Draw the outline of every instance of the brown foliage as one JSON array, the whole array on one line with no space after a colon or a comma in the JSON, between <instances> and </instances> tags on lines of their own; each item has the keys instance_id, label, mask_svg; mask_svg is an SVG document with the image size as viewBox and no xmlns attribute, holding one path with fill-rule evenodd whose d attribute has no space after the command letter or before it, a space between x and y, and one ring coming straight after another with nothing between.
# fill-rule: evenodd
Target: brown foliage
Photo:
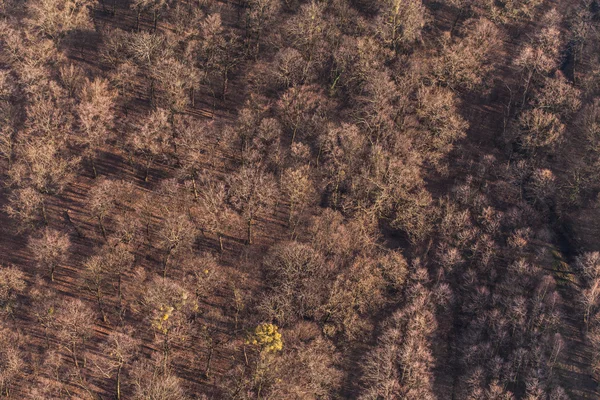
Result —
<instances>
[{"instance_id":1,"label":"brown foliage","mask_svg":"<svg viewBox=\"0 0 600 400\"><path fill-rule=\"evenodd\" d=\"M93 160L96 154L111 136L114 120L114 106L116 94L109 86L108 80L97 78L92 81L86 79L81 90L81 100L77 107L77 111L80 120L82 133L81 141L92 160L92 165L94 169L94 175L97 175Z\"/></svg>"},{"instance_id":2,"label":"brown foliage","mask_svg":"<svg viewBox=\"0 0 600 400\"><path fill-rule=\"evenodd\" d=\"M164 109L158 108L149 115L129 139L130 145L133 150L144 158L145 162L145 179L147 182L149 175L149 170L155 160L161 158L165 159L169 156L171 147L173 143L173 134L172 127L169 121L169 113Z\"/></svg>"},{"instance_id":3,"label":"brown foliage","mask_svg":"<svg viewBox=\"0 0 600 400\"><path fill-rule=\"evenodd\" d=\"M132 368L133 381L135 388L132 399L137 400L155 399L158 400L184 400L188 398L180 384L180 380L173 373L168 370L162 370L159 365L155 365L151 362L142 360L134 364Z\"/></svg>"},{"instance_id":4,"label":"brown foliage","mask_svg":"<svg viewBox=\"0 0 600 400\"><path fill-rule=\"evenodd\" d=\"M25 355L20 346L22 343L22 337L12 329L2 325L0 328L0 393L6 396L11 396L11 386L24 378L27 365L25 359Z\"/></svg>"},{"instance_id":5,"label":"brown foliage","mask_svg":"<svg viewBox=\"0 0 600 400\"><path fill-rule=\"evenodd\" d=\"M301 323L292 330L286 330L284 335L285 353L282 360L278 361L282 368L278 372L278 376L296 376L294 380L277 378L269 390L271 396L284 398L321 399L331 399L336 397L336 391L339 387L342 376L336 365L339 361L339 355L335 353L334 345L325 339L321 338L317 327L307 323Z\"/></svg>"},{"instance_id":6,"label":"brown foliage","mask_svg":"<svg viewBox=\"0 0 600 400\"><path fill-rule=\"evenodd\" d=\"M246 240L248 244L252 244L252 227L257 217L269 211L275 202L275 198L278 189L274 177L270 174L262 171L256 167L242 167L239 171L229 177L229 185L228 190L229 200L233 207L242 217L246 225Z\"/></svg>"},{"instance_id":7,"label":"brown foliage","mask_svg":"<svg viewBox=\"0 0 600 400\"><path fill-rule=\"evenodd\" d=\"M380 311L391 299L389 295L402 289L408 272L406 262L400 253L393 253L379 258L372 257L357 258L349 269L339 274L332 286L328 301L325 306L326 316L328 322L327 333L332 336L339 330L347 340L355 340L369 333L373 330L365 316L369 314L373 315Z\"/></svg>"},{"instance_id":8,"label":"brown foliage","mask_svg":"<svg viewBox=\"0 0 600 400\"><path fill-rule=\"evenodd\" d=\"M62 192L67 184L73 179L79 160L78 158L74 158L67 153L64 144L48 138L33 138L20 146L17 153L19 158L18 162L14 163L9 171L9 176L13 184L23 187L32 186L36 191L46 194L54 194Z\"/></svg>"},{"instance_id":9,"label":"brown foliage","mask_svg":"<svg viewBox=\"0 0 600 400\"><path fill-rule=\"evenodd\" d=\"M452 87L465 87L471 89L482 85L483 80L492 69L489 59L493 49L501 42L499 30L493 23L486 19L466 21L462 28L464 37L456 42L444 43L442 54L439 61L434 64L433 69L440 81Z\"/></svg>"},{"instance_id":10,"label":"brown foliage","mask_svg":"<svg viewBox=\"0 0 600 400\"><path fill-rule=\"evenodd\" d=\"M379 0L378 4L380 8L380 13L377 25L377 32L387 46L396 51L403 49L421 38L421 32L425 25L428 17L426 9L420 0Z\"/></svg>"},{"instance_id":11,"label":"brown foliage","mask_svg":"<svg viewBox=\"0 0 600 400\"><path fill-rule=\"evenodd\" d=\"M0 309L9 316L0 330L0 395L51 399L108 397L142 399L231 398L334 399L564 399L567 369L589 395L594 390L586 369L598 377L599 263L583 238L593 223L572 224L575 215L594 215L600 134L600 109L595 102L599 61L593 9L539 0L344 0L318 1L278 0L206 1L134 0L124 8L119 2L78 0L0 0L0 152L6 189L0 196L4 212L17 223L4 228L5 267L0 270ZM77 169L80 157L100 162L103 179L91 180ZM36 276L29 290L28 259L49 276L57 283ZM566 310L582 313L584 322L564 316L562 294L573 300ZM589 347L581 346L580 329L585 324ZM583 254L570 265L560 253ZM68 226L78 234L74 244L63 230ZM143 182L131 174L136 165L143 171ZM582 363L574 365L571 351L576 351Z\"/></svg>"},{"instance_id":12,"label":"brown foliage","mask_svg":"<svg viewBox=\"0 0 600 400\"><path fill-rule=\"evenodd\" d=\"M29 247L39 267L46 269L53 281L54 279L54 274L57 268L66 262L69 256L70 239L67 234L50 228L45 228L40 232L29 240Z\"/></svg>"},{"instance_id":13,"label":"brown foliage","mask_svg":"<svg viewBox=\"0 0 600 400\"><path fill-rule=\"evenodd\" d=\"M29 10L32 15L30 22L33 28L42 34L50 37L55 40L59 40L69 32L78 29L91 28L90 8L96 3L92 0L45 0L30 2Z\"/></svg>"},{"instance_id":14,"label":"brown foliage","mask_svg":"<svg viewBox=\"0 0 600 400\"><path fill-rule=\"evenodd\" d=\"M268 318L277 320L281 324L290 324L301 318L315 318L321 314L320 308L325 301L329 285L326 279L330 273L328 265L321 255L308 245L296 242L285 242L276 245L269 250L263 261L263 266L266 278L271 283L272 291L262 300L261 309Z\"/></svg>"},{"instance_id":15,"label":"brown foliage","mask_svg":"<svg viewBox=\"0 0 600 400\"><path fill-rule=\"evenodd\" d=\"M26 286L24 273L19 269L13 266L3 267L0 271L0 310L7 315L12 315L15 309L18 305L17 301L17 296L23 293Z\"/></svg>"},{"instance_id":16,"label":"brown foliage","mask_svg":"<svg viewBox=\"0 0 600 400\"><path fill-rule=\"evenodd\" d=\"M560 140L566 128L557 115L547 112L540 108L535 108L524 112L519 119L519 123L521 131L521 135L523 146L528 149L534 150L540 147L551 147L556 145Z\"/></svg>"}]
</instances>

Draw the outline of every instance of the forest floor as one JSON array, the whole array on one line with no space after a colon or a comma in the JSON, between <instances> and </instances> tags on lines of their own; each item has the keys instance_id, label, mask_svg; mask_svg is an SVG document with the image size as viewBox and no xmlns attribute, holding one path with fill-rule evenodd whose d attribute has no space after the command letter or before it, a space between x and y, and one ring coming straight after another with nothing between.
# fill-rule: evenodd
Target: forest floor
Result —
<instances>
[{"instance_id":1,"label":"forest floor","mask_svg":"<svg viewBox=\"0 0 600 400\"><path fill-rule=\"evenodd\" d=\"M48 211L51 226L63 226L70 232L73 245L72 256L67 264L58 270L55 285L62 295L87 299L92 304L93 296L83 288L80 268L84 261L92 252L94 243L101 243L101 233L87 211L85 201L88 192L95 181L89 171L70 185L64 194L49 204ZM517 86L511 64L518 51L518 39L505 42L494 56L499 78L490 83L493 101L474 100L464 107L463 114L471 126L467 137L459 145L459 153L477 157L483 154L494 154L500 161L509 160L510 156L499 151L496 145L501 137L510 97L509 87ZM565 317L561 333L566 343L566 349L561 355L556 368L561 382L573 399L599 399L600 393L589 372L591 359L590 349L583 339L583 324L575 311L575 283L560 285ZM240 238L227 238L221 260L228 269L225 273L244 276L245 291L253 292L260 283L260 272L252 261L258 259L270 244L286 236L285 204L281 204L277 213L271 219L259 221L255 246L245 246ZM128 164L126 156L118 147L107 147L96 165L101 176L134 182L141 191L154 188L160 177L168 176L169 167L158 165L152 173L149 182L145 182L139 169ZM0 212L0 265L14 264L22 268L26 274L29 285L33 285L37 272L27 247L26 236L14 234L14 225L4 212ZM234 78L230 84L230 97L224 101L200 92L196 101L197 107L187 112L200 118L213 118L216 124L235 119L236 107L243 103L245 91L244 83ZM129 30L135 29L136 19L126 0L117 0L115 16L99 11L95 15L97 30L108 27ZM429 183L431 192L439 198L449 193L450 188L463 173L470 160L462 158L450 158L450 177L430 176ZM103 69L98 62L98 44L90 40L84 47L70 51L72 62L85 64L86 69ZM204 360L176 360L177 374L183 379L190 393L214 383L189 374L191 369L186 363L200 363ZM593 221L600 210L591 207L572 217L580 236L591 235L598 236L599 229ZM231 313L230 304L231 293L221 293L205 305L207 316L218 320L218 316ZM360 348L348 356L349 367L343 394L349 399L355 396L356 384L352 366L360 364ZM99 355L98 342L119 322L109 317L109 324L96 320L96 337L89 342L88 351ZM215 353L214 366L215 374L226 370L233 355L229 347L221 346ZM150 109L146 88L139 88L135 106L129 111L128 120ZM43 336L34 321L19 320L17 326L32 337L39 337L39 347L43 348ZM448 31L453 24L453 17L443 9L437 9L435 16L440 31ZM140 265L159 267L158 257L141 258L141 254L156 254L150 243L137 254ZM216 174L227 174L229 154L220 154ZM440 393L452 391L449 375L437 380ZM198 245L216 251L218 242L213 238L206 238ZM563 12L569 6L568 2L556 1L551 4ZM0 192L0 209L6 204L6 192ZM151 29L151 20L142 19L142 29ZM108 393L110 388L90 386L99 393ZM82 388L73 388L73 392L83 396ZM223 336L231 326L221 325ZM149 338L145 344L149 349L153 346ZM556 232L557 228L549 220L548 224ZM134 278L130 276L125 279L125 285ZM564 256L567 262L572 262L571 257ZM240 266L240 259L249 261ZM233 12L227 18L237 18ZM440 399L449 398L441 394Z\"/></svg>"},{"instance_id":2,"label":"forest floor","mask_svg":"<svg viewBox=\"0 0 600 400\"><path fill-rule=\"evenodd\" d=\"M541 28L540 23L542 15L553 7L561 15L565 15L575 2L554 0L547 2L525 29L514 30L519 33L505 39L493 56L494 81L487 83L490 94L475 98L464 98L463 117L471 124L466 137L459 143L449 159L449 177L430 176L428 188L434 196L440 198L448 194L455 183L470 173L469 168L482 155L494 155L499 165L510 162L511 154L502 151L504 131L508 121L518 110L517 99L513 98L514 88L520 87L519 76L513 64L527 35ZM561 352L555 367L561 385L572 399L600 399L599 386L590 374L592 355L592 348L585 340L585 329L583 320L576 307L578 283L574 274L571 280L561 282L559 289L562 299L563 323L559 331L565 342L565 349ZM599 251L597 238L600 233L600 225L596 222L600 216L600 209L595 201L588 201L589 206L585 206L559 221L547 220L547 226L554 233L555 247L561 254L561 261L568 263L574 262L573 246L588 251ZM581 140L569 140L569 148L560 150L559 160L563 170L573 170L573 163L583 163ZM449 31L454 24L453 19L442 7L433 12L439 31ZM436 372L447 376L435 378L439 393L452 392L451 372L442 367ZM566 238L564 230L576 236Z\"/></svg>"},{"instance_id":3,"label":"forest floor","mask_svg":"<svg viewBox=\"0 0 600 400\"><path fill-rule=\"evenodd\" d=\"M94 304L94 297L84 286L81 270L85 259L94 253L95 245L103 243L100 229L87 210L86 200L89 191L96 181L89 166L84 161L76 181L72 182L60 196L51 199L47 207L48 225L61 228L70 233L72 255L66 264L57 269L54 286L61 296L79 298ZM286 236L286 206L282 203L272 218L257 221L255 242L253 246L245 246L242 236L225 238L220 262L226 270L220 272L225 276L239 276L234 281L243 283L239 290L252 293L260 284L258 264L251 260L259 260L270 244ZM168 165L155 165L146 183L141 168L129 164L125 152L115 144L104 148L96 164L99 176L134 183L140 193L155 189L158 182L172 171ZM231 359L243 356L234 353L232 344L217 338L222 343L214 353L212 361L212 378L207 379L193 375L206 361L205 354L193 360L174 358L174 367L188 393L206 393L208 387L214 384L213 377L224 374L231 365ZM16 227L4 211L0 211L0 265L18 265L25 273L28 286L33 286L39 272L27 247L27 234L14 234ZM208 91L198 91L195 107L185 112L200 118L214 120L216 124L234 119L237 107L244 102L244 84L235 78L231 80L228 99L224 100L210 96ZM217 327L221 339L229 337L234 328L222 316L232 314L232 289L226 285L202 306L207 323ZM94 16L95 29L119 28L128 31L135 30L136 18L127 0L118 0L115 4L115 15L97 9ZM104 68L100 62L98 41L92 34L85 43L67 44L66 52L72 62L88 71L99 71ZM110 314L106 323L99 318L95 322L95 335L86 343L86 351L91 359L106 356L100 352L99 345L107 334L123 323L134 322L134 316L127 314L123 318ZM144 87L136 87L136 100L128 107L126 119L123 111L118 115L117 132L130 128L130 124L150 110L149 89ZM136 253L136 264L160 271L160 258L152 243L145 243ZM36 321L20 319L15 322L15 327L30 337L39 339L38 350L45 347L43 331ZM85 382L86 389L98 394L97 398L109 398L112 388L102 386L103 382ZM227 174L230 155L220 153L216 155L215 174ZM196 245L201 249L219 254L217 238L204 237ZM80 386L71 386L69 390L69 398L89 398L89 393ZM148 355L154 347L152 336L142 338ZM147 18L142 18L140 28L152 31L152 22ZM155 210L150 235L155 235L159 210ZM7 191L0 191L0 210L7 204ZM135 276L124 276L123 287L134 284ZM26 398L17 386L10 394L16 398ZM94 368L93 361L86 368ZM237 18L233 13L229 18Z\"/></svg>"}]
</instances>

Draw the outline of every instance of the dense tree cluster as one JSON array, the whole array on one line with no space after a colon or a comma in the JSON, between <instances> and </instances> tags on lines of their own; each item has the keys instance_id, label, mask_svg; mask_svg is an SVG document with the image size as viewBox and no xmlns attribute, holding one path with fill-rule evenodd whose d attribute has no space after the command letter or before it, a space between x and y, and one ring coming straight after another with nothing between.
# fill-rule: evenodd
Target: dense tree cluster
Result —
<instances>
[{"instance_id":1,"label":"dense tree cluster","mask_svg":"<svg viewBox=\"0 0 600 400\"><path fill-rule=\"evenodd\" d=\"M526 0L242 0L238 1L188 0L0 0L0 395L22 399L101 398L171 400L196 399L543 399L560 400L597 397L600 368L600 250L594 230L600 190L600 57L597 2ZM593 216L578 224L577 216L587 211Z\"/></svg>"}]
</instances>

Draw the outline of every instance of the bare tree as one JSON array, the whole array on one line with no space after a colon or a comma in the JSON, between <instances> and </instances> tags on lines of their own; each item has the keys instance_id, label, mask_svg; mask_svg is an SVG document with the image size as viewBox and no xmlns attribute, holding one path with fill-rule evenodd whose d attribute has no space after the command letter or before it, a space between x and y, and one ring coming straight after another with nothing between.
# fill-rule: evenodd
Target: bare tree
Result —
<instances>
[{"instance_id":1,"label":"bare tree","mask_svg":"<svg viewBox=\"0 0 600 400\"><path fill-rule=\"evenodd\" d=\"M26 286L24 273L19 268L12 266L4 267L0 270L0 308L4 314L12 316L14 312L15 308L18 304L16 301L18 296L24 292Z\"/></svg>"},{"instance_id":2,"label":"bare tree","mask_svg":"<svg viewBox=\"0 0 600 400\"><path fill-rule=\"evenodd\" d=\"M164 372L168 371L168 367L174 343L182 343L190 339L191 329L189 320L197 307L195 300L184 288L177 283L167 278L160 278L156 277L146 283L140 296L140 300L145 319L149 322L150 327L154 330L156 340L160 346L162 351L161 359Z\"/></svg>"},{"instance_id":3,"label":"bare tree","mask_svg":"<svg viewBox=\"0 0 600 400\"><path fill-rule=\"evenodd\" d=\"M69 63L68 66L66 65L61 66L59 70L60 77L60 81L62 85L67 91L69 97L73 97L80 92L86 80L84 76L83 69L79 67L72 63ZM89 83L89 79L87 82Z\"/></svg>"},{"instance_id":4,"label":"bare tree","mask_svg":"<svg viewBox=\"0 0 600 400\"><path fill-rule=\"evenodd\" d=\"M156 32L158 20L164 10L168 8L169 4L169 0L134 0L130 6L132 8L136 10L136 15L137 29L139 32L140 26L140 16L142 12L146 11L150 11L152 14L153 28Z\"/></svg>"},{"instance_id":5,"label":"bare tree","mask_svg":"<svg viewBox=\"0 0 600 400\"><path fill-rule=\"evenodd\" d=\"M274 68L268 70L267 72L273 77L272 80L284 89L299 85L303 78L303 72L306 67L305 62L300 52L293 48L287 47L280 50L275 57Z\"/></svg>"},{"instance_id":6,"label":"bare tree","mask_svg":"<svg viewBox=\"0 0 600 400\"><path fill-rule=\"evenodd\" d=\"M169 113L163 109L157 109L148 116L143 124L139 126L137 130L130 138L130 143L134 151L140 154L145 159L144 167L145 171L144 180L148 181L150 169L155 159L166 156L173 142L173 136L172 127L169 121Z\"/></svg>"},{"instance_id":7,"label":"bare tree","mask_svg":"<svg viewBox=\"0 0 600 400\"><path fill-rule=\"evenodd\" d=\"M534 109L526 111L519 117L519 127L521 131L521 138L523 146L528 149L534 150L538 148L551 148L559 142L565 130L565 126L560 120L558 115L547 112L540 108L534 108Z\"/></svg>"},{"instance_id":8,"label":"bare tree","mask_svg":"<svg viewBox=\"0 0 600 400\"><path fill-rule=\"evenodd\" d=\"M589 328L591 318L595 315L597 308L600 303L600 253L596 252L592 252L590 253L585 253L576 259L576 265L586 279L586 283L580 291L579 301L584 310L584 321L586 325L586 328Z\"/></svg>"},{"instance_id":9,"label":"bare tree","mask_svg":"<svg viewBox=\"0 0 600 400\"><path fill-rule=\"evenodd\" d=\"M314 185L311 179L309 168L305 167L287 169L282 173L280 186L282 192L286 197L289 203L289 211L288 224L295 229L297 222L292 223L292 220L298 220L298 216L302 214L306 206L310 203L311 199L315 192Z\"/></svg>"},{"instance_id":10,"label":"bare tree","mask_svg":"<svg viewBox=\"0 0 600 400\"><path fill-rule=\"evenodd\" d=\"M204 253L199 256L194 255L185 259L182 263L182 268L186 275L186 280L191 291L193 291L198 301L208 298L214 292L222 277L220 274L220 265L216 257L209 253Z\"/></svg>"},{"instance_id":11,"label":"bare tree","mask_svg":"<svg viewBox=\"0 0 600 400\"><path fill-rule=\"evenodd\" d=\"M156 33L150 33L145 31L143 32L129 34L127 38L127 50L135 62L136 62L141 66L151 69L156 65L159 60L169 55L169 51L166 47L166 39L163 35Z\"/></svg>"},{"instance_id":12,"label":"bare tree","mask_svg":"<svg viewBox=\"0 0 600 400\"><path fill-rule=\"evenodd\" d=\"M293 329L283 331L285 350L280 360L273 360L283 367L275 373L274 382L262 392L267 396L287 398L311 398L332 399L336 396L335 392L340 386L342 375L336 364L340 357L331 343L320 335L319 329L309 323L301 322ZM277 376L294 376L296 379L278 379Z\"/></svg>"},{"instance_id":13,"label":"bare tree","mask_svg":"<svg viewBox=\"0 0 600 400\"><path fill-rule=\"evenodd\" d=\"M254 48L253 52L255 57L258 57L261 43L263 39L264 31L269 25L272 19L275 17L279 10L280 5L278 1L274 0L249 0L247 10L246 29L246 33L248 40L248 47L250 47L254 41Z\"/></svg>"},{"instance_id":14,"label":"bare tree","mask_svg":"<svg viewBox=\"0 0 600 400\"><path fill-rule=\"evenodd\" d=\"M116 244L107 244L101 249L99 253L103 258L103 262L106 264L107 268L113 279L116 279L116 289L119 306L121 306L122 294L122 283L123 275L133 267L135 259L127 243L118 243Z\"/></svg>"},{"instance_id":15,"label":"bare tree","mask_svg":"<svg viewBox=\"0 0 600 400\"><path fill-rule=\"evenodd\" d=\"M573 85L569 83L566 77L561 73L557 72L554 77L548 77L544 79L544 85L538 92L535 99L536 106L545 110L559 115L563 118L571 117L574 113L578 111L581 106L581 91Z\"/></svg>"},{"instance_id":16,"label":"bare tree","mask_svg":"<svg viewBox=\"0 0 600 400\"><path fill-rule=\"evenodd\" d=\"M94 7L95 1L91 0L44 0L37 2L32 2L28 4L32 17L29 22L33 28L55 40L61 40L68 32L78 29L91 28L90 8Z\"/></svg>"},{"instance_id":17,"label":"bare tree","mask_svg":"<svg viewBox=\"0 0 600 400\"><path fill-rule=\"evenodd\" d=\"M200 192L198 197L199 209L197 218L202 228L214 233L218 238L220 250L223 251L223 235L227 232L232 217L232 213L227 202L227 192L225 184L220 181L216 181L203 174L200 181Z\"/></svg>"},{"instance_id":18,"label":"bare tree","mask_svg":"<svg viewBox=\"0 0 600 400\"><path fill-rule=\"evenodd\" d=\"M391 318L387 329L380 337L378 346L368 354L363 363L363 379L364 391L360 398L369 399L380 397L387 398L428 399L432 400L436 398L432 390L432 379L430 367L433 358L430 348L430 338L436 326L436 321L429 293L419 281L412 283L408 296L409 301L405 307L394 314Z\"/></svg>"},{"instance_id":19,"label":"bare tree","mask_svg":"<svg viewBox=\"0 0 600 400\"><path fill-rule=\"evenodd\" d=\"M114 71L113 70L109 78L116 89L117 89L122 101L126 101L130 97L135 86L135 79L138 73L138 67L133 63L128 60L119 64L118 64Z\"/></svg>"},{"instance_id":20,"label":"bare tree","mask_svg":"<svg viewBox=\"0 0 600 400\"><path fill-rule=\"evenodd\" d=\"M153 363L145 360L141 360L133 365L132 370L133 381L135 386L135 390L132 399L135 400L144 400L148 399L161 400L184 400L188 399L180 383L180 379L175 376L171 371L161 369L159 365Z\"/></svg>"},{"instance_id":21,"label":"bare tree","mask_svg":"<svg viewBox=\"0 0 600 400\"><path fill-rule=\"evenodd\" d=\"M268 211L270 207L274 204L277 191L277 187L273 176L263 171L256 167L242 167L240 170L229 178L229 189L228 187L229 200L233 206L245 220L247 233L246 240L248 244L252 244L252 227L257 217L262 214Z\"/></svg>"},{"instance_id":22,"label":"bare tree","mask_svg":"<svg viewBox=\"0 0 600 400\"><path fill-rule=\"evenodd\" d=\"M15 145L16 125L20 112L19 108L15 105L17 85L14 79L8 71L0 71L0 157L5 158L10 166L12 161Z\"/></svg>"},{"instance_id":23,"label":"bare tree","mask_svg":"<svg viewBox=\"0 0 600 400\"><path fill-rule=\"evenodd\" d=\"M125 367L136 357L140 346L139 342L128 334L116 331L112 331L102 344L102 352L109 357L103 360L100 367L106 374L114 374L115 384L115 399L120 400L122 397L121 389L122 383L122 379Z\"/></svg>"},{"instance_id":24,"label":"bare tree","mask_svg":"<svg viewBox=\"0 0 600 400\"><path fill-rule=\"evenodd\" d=\"M298 135L303 138L309 133L314 133L315 127L319 126L322 121L318 119L323 110L325 101L322 94L316 87L310 86L290 87L283 95L278 102L281 116L280 118L290 134L291 138L291 142L293 145Z\"/></svg>"},{"instance_id":25,"label":"bare tree","mask_svg":"<svg viewBox=\"0 0 600 400\"><path fill-rule=\"evenodd\" d=\"M86 287L95 297L103 322L107 322L107 317L104 302L104 297L107 290L109 276L109 271L108 266L103 258L97 254L85 260L83 274Z\"/></svg>"},{"instance_id":26,"label":"bare tree","mask_svg":"<svg viewBox=\"0 0 600 400\"><path fill-rule=\"evenodd\" d=\"M19 158L18 162L15 162L9 172L9 175L13 183L21 187L30 186L34 187L37 191L43 194L56 194L61 192L74 176L79 159L73 158L66 153L64 144L50 138L32 138L21 145L17 154Z\"/></svg>"},{"instance_id":27,"label":"bare tree","mask_svg":"<svg viewBox=\"0 0 600 400\"><path fill-rule=\"evenodd\" d=\"M282 242L272 247L263 260L263 266L266 277L274 290L266 296L262 303L261 307L266 313L267 317L276 319L280 324L290 324L301 318L316 318L319 313L319 309L325 301L328 291L328 285L327 278L330 272L327 264L320 254L308 245L296 242Z\"/></svg>"},{"instance_id":28,"label":"bare tree","mask_svg":"<svg viewBox=\"0 0 600 400\"><path fill-rule=\"evenodd\" d=\"M395 51L399 51L404 46L409 45L420 39L422 29L425 25L427 18L426 9L420 0L382 0L378 2L380 6L380 13L377 26L378 33L387 45Z\"/></svg>"},{"instance_id":29,"label":"bare tree","mask_svg":"<svg viewBox=\"0 0 600 400\"><path fill-rule=\"evenodd\" d=\"M224 28L219 14L213 14L206 17L201 26L203 37L200 46L201 62L207 70L219 76L222 82L221 90L221 94L224 100L228 91L229 79L231 73L241 60L240 53L241 42L239 37L233 32Z\"/></svg>"},{"instance_id":30,"label":"bare tree","mask_svg":"<svg viewBox=\"0 0 600 400\"><path fill-rule=\"evenodd\" d=\"M119 189L119 185L117 182L110 180L102 179L95 184L90 190L88 200L88 209L92 217L94 217L97 221L102 234L105 240L107 239L107 234L105 224L105 219L114 212L116 205L116 197Z\"/></svg>"},{"instance_id":31,"label":"bare tree","mask_svg":"<svg viewBox=\"0 0 600 400\"><path fill-rule=\"evenodd\" d=\"M45 228L40 232L29 240L28 246L38 266L46 269L50 276L53 282L56 269L68 259L69 255L70 240L67 234L50 228Z\"/></svg>"},{"instance_id":32,"label":"bare tree","mask_svg":"<svg viewBox=\"0 0 600 400\"><path fill-rule=\"evenodd\" d=\"M58 297L55 291L47 287L39 276L37 276L29 292L29 296L32 300L31 312L37 323L43 328L46 346L49 350L50 346L50 332L55 323L56 316L56 312L59 306L59 302Z\"/></svg>"},{"instance_id":33,"label":"bare tree","mask_svg":"<svg viewBox=\"0 0 600 400\"><path fill-rule=\"evenodd\" d=\"M79 299L69 299L63 301L56 312L55 328L59 339L63 348L70 354L75 366L79 370L85 366L86 360L84 355L85 343L93 332L94 318L94 313L88 305ZM79 363L83 360L83 366Z\"/></svg>"},{"instance_id":34,"label":"bare tree","mask_svg":"<svg viewBox=\"0 0 600 400\"><path fill-rule=\"evenodd\" d=\"M499 30L493 23L486 19L466 21L462 29L464 36L461 40L453 43L444 43L441 57L439 62L434 63L433 68L436 74L442 82L454 87L462 86L471 89L481 85L486 75L493 68L490 64L490 55L494 47L498 45L501 39Z\"/></svg>"},{"instance_id":35,"label":"bare tree","mask_svg":"<svg viewBox=\"0 0 600 400\"><path fill-rule=\"evenodd\" d=\"M95 177L97 177L97 173L94 161L99 151L109 138L113 127L114 119L114 106L116 93L110 89L108 81L97 77L93 82L86 79L81 92L81 101L78 105L77 109L81 124L82 132L81 140L86 150L86 155L90 160Z\"/></svg>"},{"instance_id":36,"label":"bare tree","mask_svg":"<svg viewBox=\"0 0 600 400\"><path fill-rule=\"evenodd\" d=\"M24 352L20 348L23 341L22 336L13 330L4 326L0 326L0 393L8 398L11 394L11 386L16 383L21 379L25 379L25 374L27 365Z\"/></svg>"},{"instance_id":37,"label":"bare tree","mask_svg":"<svg viewBox=\"0 0 600 400\"><path fill-rule=\"evenodd\" d=\"M341 272L333 282L324 309L326 313L327 333L331 337L340 335L349 340L358 340L371 332L374 328L366 316L376 314L387 304L390 299L387 295L397 290L402 290L408 273L406 262L400 253L393 253L386 256L378 256L374 254L358 258L354 261L350 267Z\"/></svg>"},{"instance_id":38,"label":"bare tree","mask_svg":"<svg viewBox=\"0 0 600 400\"><path fill-rule=\"evenodd\" d=\"M523 84L523 95L522 106L526 103L527 98L531 84L540 79L551 71L557 65L559 58L559 50L561 46L560 31L558 26L560 18L554 8L543 16L545 27L533 37L531 42L523 46L521 52L515 61L515 65L519 68L522 74Z\"/></svg>"},{"instance_id":39,"label":"bare tree","mask_svg":"<svg viewBox=\"0 0 600 400\"><path fill-rule=\"evenodd\" d=\"M302 81L305 82L318 75L317 71L322 67L328 55L328 45L331 33L331 27L325 18L325 5L314 1L302 5L296 15L288 20L285 28L286 38L289 43L302 54L305 64L302 73Z\"/></svg>"},{"instance_id":40,"label":"bare tree","mask_svg":"<svg viewBox=\"0 0 600 400\"><path fill-rule=\"evenodd\" d=\"M520 0L505 0L501 3L487 3L486 6L491 19L503 23L508 23L521 20L527 20L533 17L535 9L541 4L541 0L518 1Z\"/></svg>"},{"instance_id":41,"label":"bare tree","mask_svg":"<svg viewBox=\"0 0 600 400\"><path fill-rule=\"evenodd\" d=\"M17 230L20 231L24 231L33 227L40 221L48 222L45 207L43 195L31 187L27 187L23 188L13 189L9 195L9 203L5 208L6 213L12 218L18 221L19 223Z\"/></svg>"},{"instance_id":42,"label":"bare tree","mask_svg":"<svg viewBox=\"0 0 600 400\"><path fill-rule=\"evenodd\" d=\"M425 150L429 152L428 157L433 161L446 154L451 150L453 142L465 136L468 124L459 114L457 108L457 100L453 92L448 89L436 87L421 87L418 92L418 103L417 114L427 133L423 141L418 141L417 148L421 147Z\"/></svg>"},{"instance_id":43,"label":"bare tree","mask_svg":"<svg viewBox=\"0 0 600 400\"><path fill-rule=\"evenodd\" d=\"M175 118L176 139L175 140L180 170L178 175L186 181L191 181L191 188L193 192L195 200L198 200L198 181L202 169L213 164L216 148L208 148L209 137L216 133L212 128L212 125L201 122L196 119L188 117Z\"/></svg>"},{"instance_id":44,"label":"bare tree","mask_svg":"<svg viewBox=\"0 0 600 400\"><path fill-rule=\"evenodd\" d=\"M187 214L172 210L166 209L164 218L158 233L159 239L159 245L163 252L163 277L166 277L168 268L170 263L171 257L181 252L186 252L191 246L196 238L196 229L194 225Z\"/></svg>"},{"instance_id":45,"label":"bare tree","mask_svg":"<svg viewBox=\"0 0 600 400\"><path fill-rule=\"evenodd\" d=\"M172 115L183 112L190 103L193 98L192 90L195 86L195 82L199 80L199 74L195 69L185 65L174 57L169 57L161 59L153 70L154 78L157 83L157 88L163 96L162 102Z\"/></svg>"}]
</instances>

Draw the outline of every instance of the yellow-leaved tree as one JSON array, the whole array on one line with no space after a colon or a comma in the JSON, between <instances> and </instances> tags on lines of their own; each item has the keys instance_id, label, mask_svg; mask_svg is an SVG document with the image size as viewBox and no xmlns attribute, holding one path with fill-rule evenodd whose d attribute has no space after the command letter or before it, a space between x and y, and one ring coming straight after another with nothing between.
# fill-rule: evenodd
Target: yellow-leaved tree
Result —
<instances>
[{"instance_id":1,"label":"yellow-leaved tree","mask_svg":"<svg viewBox=\"0 0 600 400\"><path fill-rule=\"evenodd\" d=\"M280 379L278 375L278 364L274 362L276 358L274 354L282 350L283 346L282 336L276 325L269 323L261 323L256 327L254 331L249 337L246 343L258 348L259 351L253 363L253 369L251 383L253 390L259 399L263 389L269 386ZM248 359L245 353L246 359L248 365Z\"/></svg>"},{"instance_id":2,"label":"yellow-leaved tree","mask_svg":"<svg viewBox=\"0 0 600 400\"><path fill-rule=\"evenodd\" d=\"M259 346L262 352L267 353L281 351L283 347L282 335L278 332L278 328L276 325L268 323L263 323L258 325L255 329L255 331L250 340L250 343L254 345Z\"/></svg>"}]
</instances>

